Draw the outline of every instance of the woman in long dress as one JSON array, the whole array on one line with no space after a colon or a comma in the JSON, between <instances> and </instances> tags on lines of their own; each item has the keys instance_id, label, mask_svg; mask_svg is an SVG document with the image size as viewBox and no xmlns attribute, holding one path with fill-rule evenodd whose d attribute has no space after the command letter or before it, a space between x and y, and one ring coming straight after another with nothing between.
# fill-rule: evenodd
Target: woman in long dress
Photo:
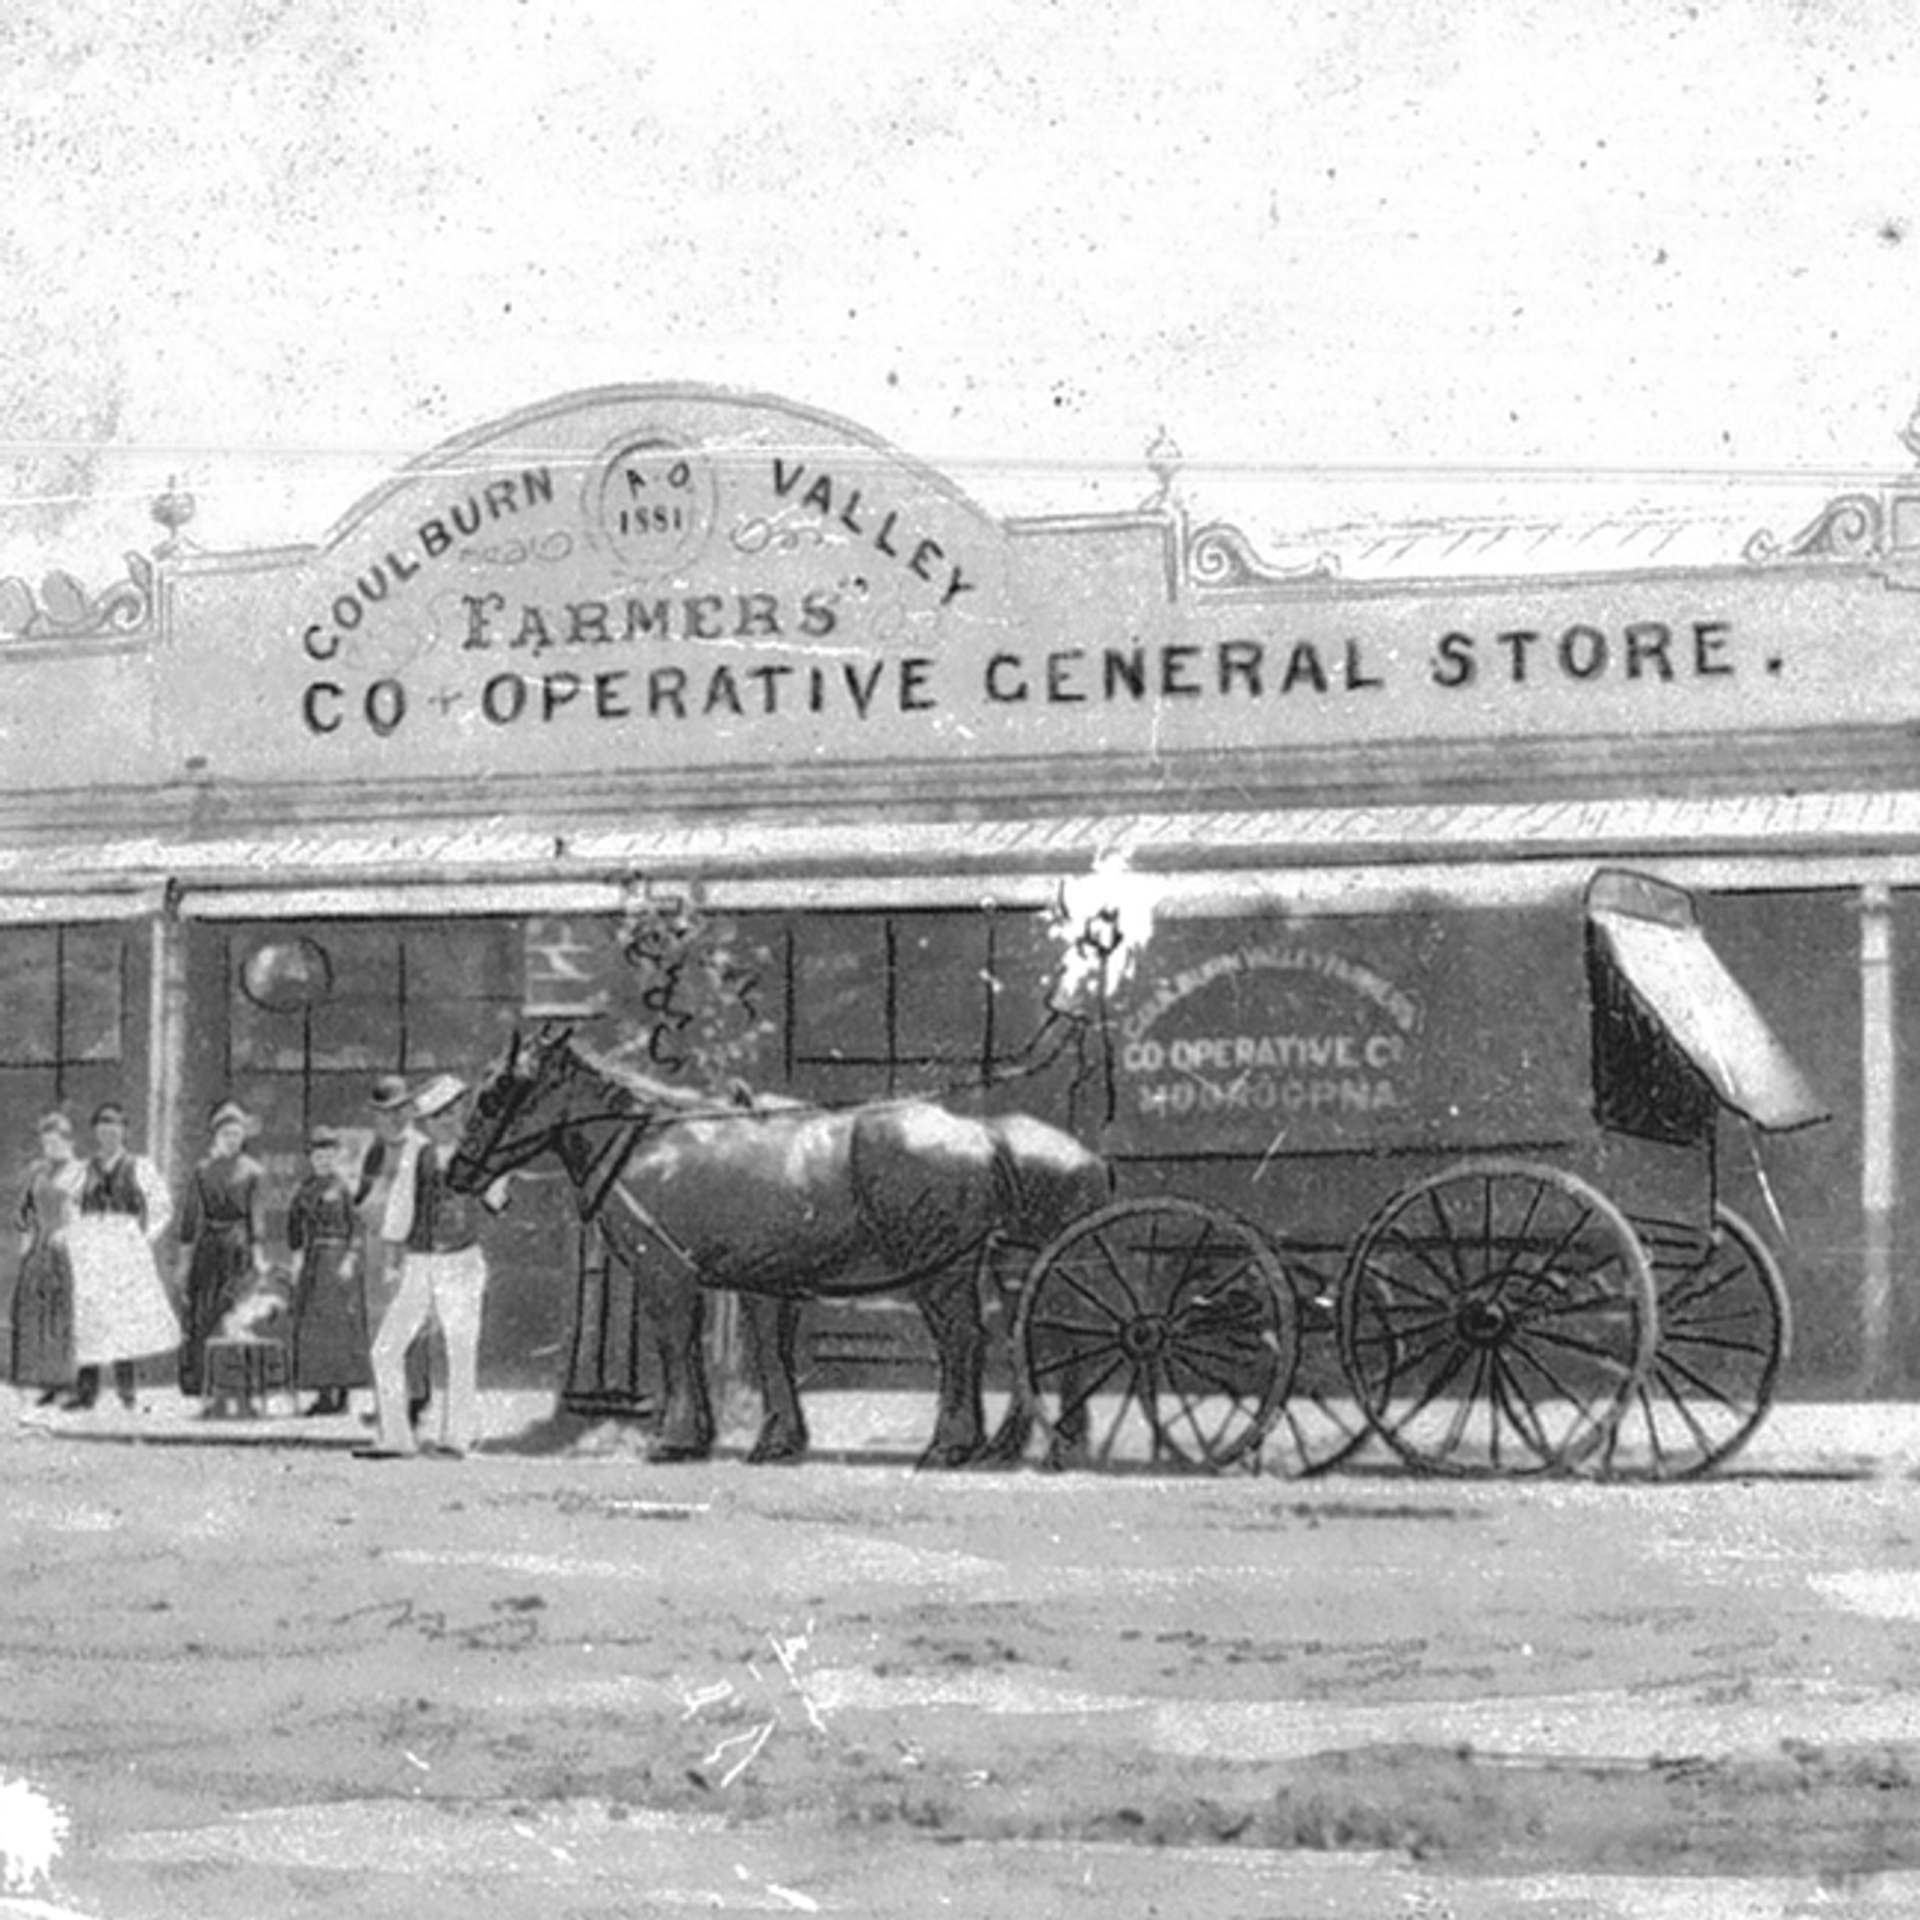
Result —
<instances>
[{"instance_id":1,"label":"woman in long dress","mask_svg":"<svg viewBox=\"0 0 1920 1920\"><path fill-rule=\"evenodd\" d=\"M73 1285L64 1238L85 1181L85 1167L75 1154L73 1125L62 1112L48 1114L38 1126L41 1155L32 1170L16 1216L21 1235L21 1261L14 1295L12 1377L17 1385L40 1388L39 1404L47 1407L72 1388L74 1376Z\"/></svg>"},{"instance_id":2,"label":"woman in long dress","mask_svg":"<svg viewBox=\"0 0 1920 1920\"><path fill-rule=\"evenodd\" d=\"M62 1406L85 1410L96 1403L102 1366L113 1364L119 1398L129 1408L135 1404L136 1361L173 1350L179 1343L179 1325L153 1253L172 1220L172 1203L153 1163L126 1150L127 1118L124 1107L109 1101L94 1114L95 1153L88 1163L76 1217L67 1230L68 1257L73 1276L75 1389Z\"/></svg>"},{"instance_id":3,"label":"woman in long dress","mask_svg":"<svg viewBox=\"0 0 1920 1920\"><path fill-rule=\"evenodd\" d=\"M297 1187L288 1211L287 1240L293 1267L294 1385L318 1395L306 1412L317 1417L345 1413L350 1389L370 1384L369 1342L361 1271L361 1225L351 1188L338 1169L339 1135L320 1129L309 1138L309 1176Z\"/></svg>"},{"instance_id":4,"label":"woman in long dress","mask_svg":"<svg viewBox=\"0 0 1920 1920\"><path fill-rule=\"evenodd\" d=\"M184 1290L184 1335L180 1350L181 1392L192 1399L203 1394L206 1341L218 1334L223 1319L267 1273L264 1168L242 1150L254 1124L246 1111L230 1100L215 1108L209 1119L211 1148L195 1169L187 1185L180 1217L179 1238L191 1248Z\"/></svg>"}]
</instances>

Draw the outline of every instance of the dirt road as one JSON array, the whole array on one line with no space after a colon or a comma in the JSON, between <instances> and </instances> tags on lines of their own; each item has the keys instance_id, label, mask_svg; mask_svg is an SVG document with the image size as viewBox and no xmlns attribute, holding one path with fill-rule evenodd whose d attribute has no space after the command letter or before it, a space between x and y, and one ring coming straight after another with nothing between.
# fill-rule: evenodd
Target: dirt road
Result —
<instances>
[{"instance_id":1,"label":"dirt road","mask_svg":"<svg viewBox=\"0 0 1920 1920\"><path fill-rule=\"evenodd\" d=\"M44 1806L68 1822L44 1877L19 1856L8 1914L605 1916L692 1909L995 1914L1906 1912L1920 1904L1920 1501L1905 1455L1804 1452L1784 1471L1688 1488L1439 1483L1365 1472L1317 1482L915 1475L889 1446L796 1469L648 1468L623 1449L381 1464L355 1461L347 1424L280 1421L210 1437L156 1417L1 1429L0 1849L10 1806Z\"/></svg>"}]
</instances>

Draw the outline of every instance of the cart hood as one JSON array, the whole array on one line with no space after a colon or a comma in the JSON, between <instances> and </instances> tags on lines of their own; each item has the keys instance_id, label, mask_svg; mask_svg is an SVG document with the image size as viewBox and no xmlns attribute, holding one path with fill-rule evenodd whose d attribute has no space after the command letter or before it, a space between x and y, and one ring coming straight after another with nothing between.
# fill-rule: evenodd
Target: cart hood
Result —
<instances>
[{"instance_id":1,"label":"cart hood","mask_svg":"<svg viewBox=\"0 0 1920 1920\"><path fill-rule=\"evenodd\" d=\"M1608 873L1597 876L1588 894L1588 914L1613 964L1726 1105L1769 1131L1784 1131L1822 1121L1830 1116L1751 999L1715 953L1697 924L1691 898L1679 889L1634 874Z\"/></svg>"}]
</instances>

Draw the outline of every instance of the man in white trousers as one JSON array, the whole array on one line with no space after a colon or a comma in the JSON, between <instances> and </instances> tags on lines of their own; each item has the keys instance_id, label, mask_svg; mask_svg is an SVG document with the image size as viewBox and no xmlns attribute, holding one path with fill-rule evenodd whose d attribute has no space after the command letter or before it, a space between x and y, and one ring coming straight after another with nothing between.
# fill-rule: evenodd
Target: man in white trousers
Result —
<instances>
[{"instance_id":1,"label":"man in white trousers","mask_svg":"<svg viewBox=\"0 0 1920 1920\"><path fill-rule=\"evenodd\" d=\"M505 1205L505 1182L496 1182L483 1200L450 1191L444 1176L461 1132L466 1083L444 1073L425 1083L414 1096L412 1110L425 1132L404 1135L381 1233L401 1268L398 1288L375 1336L371 1354L378 1415L378 1440L358 1455L370 1459L406 1458L418 1451L445 1458L462 1458L477 1439L477 1360L488 1269L479 1238L484 1215ZM437 1436L417 1441L409 1416L405 1363L409 1346L431 1319L439 1323L448 1356L447 1390L438 1400Z\"/></svg>"}]
</instances>

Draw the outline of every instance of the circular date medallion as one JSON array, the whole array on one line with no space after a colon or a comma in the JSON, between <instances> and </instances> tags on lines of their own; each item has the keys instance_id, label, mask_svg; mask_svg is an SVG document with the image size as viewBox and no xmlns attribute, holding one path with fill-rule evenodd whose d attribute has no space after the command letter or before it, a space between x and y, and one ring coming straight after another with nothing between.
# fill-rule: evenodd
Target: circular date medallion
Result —
<instances>
[{"instance_id":1,"label":"circular date medallion","mask_svg":"<svg viewBox=\"0 0 1920 1920\"><path fill-rule=\"evenodd\" d=\"M619 444L600 464L592 488L592 515L610 549L638 573L655 574L690 561L709 539L716 516L716 489L712 464L703 453L683 447L661 432L641 432Z\"/></svg>"}]
</instances>

